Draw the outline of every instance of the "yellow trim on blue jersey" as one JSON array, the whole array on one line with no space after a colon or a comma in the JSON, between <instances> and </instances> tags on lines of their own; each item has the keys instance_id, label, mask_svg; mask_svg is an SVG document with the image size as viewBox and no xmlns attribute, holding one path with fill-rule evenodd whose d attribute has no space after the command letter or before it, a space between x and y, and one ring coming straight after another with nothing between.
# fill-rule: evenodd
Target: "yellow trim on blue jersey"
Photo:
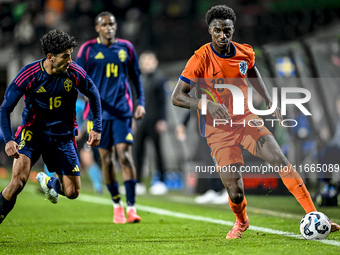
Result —
<instances>
[{"instance_id":1,"label":"yellow trim on blue jersey","mask_svg":"<svg viewBox=\"0 0 340 255\"><path fill-rule=\"evenodd\" d=\"M97 43L100 44L101 44L101 42L100 37L97 37ZM114 42L115 42L116 44L117 40L116 38Z\"/></svg>"},{"instance_id":2,"label":"yellow trim on blue jersey","mask_svg":"<svg viewBox=\"0 0 340 255\"><path fill-rule=\"evenodd\" d=\"M44 60L40 61L40 66L43 72L45 72L44 68L43 67L43 61Z\"/></svg>"},{"instance_id":3,"label":"yellow trim on blue jersey","mask_svg":"<svg viewBox=\"0 0 340 255\"><path fill-rule=\"evenodd\" d=\"M93 121L89 120L87 123L87 133L91 133L89 132L93 129L94 123L93 125Z\"/></svg>"}]
</instances>

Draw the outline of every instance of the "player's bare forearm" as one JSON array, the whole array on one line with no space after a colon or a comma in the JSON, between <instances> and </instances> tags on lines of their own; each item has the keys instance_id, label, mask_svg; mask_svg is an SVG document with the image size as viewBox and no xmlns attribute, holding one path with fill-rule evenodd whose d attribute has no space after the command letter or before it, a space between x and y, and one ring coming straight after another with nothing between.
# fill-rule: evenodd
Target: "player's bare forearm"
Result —
<instances>
[{"instance_id":1,"label":"player's bare forearm","mask_svg":"<svg viewBox=\"0 0 340 255\"><path fill-rule=\"evenodd\" d=\"M172 103L176 106L184 108L193 109L201 109L202 105L202 100L200 103L200 99L190 97L189 93L191 89L190 85L186 83L181 80L179 80L176 86L172 95ZM230 117L227 108L223 105L219 104L215 104L211 101L207 99L207 104L206 106L209 113L213 118L218 119L223 119L230 120Z\"/></svg>"},{"instance_id":2,"label":"player's bare forearm","mask_svg":"<svg viewBox=\"0 0 340 255\"><path fill-rule=\"evenodd\" d=\"M272 101L272 99L262 78L257 68L254 66L253 68L249 69L247 73L251 83L254 88L261 96L264 100L267 106L268 103Z\"/></svg>"},{"instance_id":3,"label":"player's bare forearm","mask_svg":"<svg viewBox=\"0 0 340 255\"><path fill-rule=\"evenodd\" d=\"M249 78L252 85L255 89L261 96L264 99L266 106L267 109L271 109L272 105L272 99L257 68L253 67L254 68L249 69L247 75L248 73L248 78ZM279 107L276 107L275 112L271 115L279 120L280 126L283 119L281 115L281 111Z\"/></svg>"},{"instance_id":4,"label":"player's bare forearm","mask_svg":"<svg viewBox=\"0 0 340 255\"><path fill-rule=\"evenodd\" d=\"M199 99L194 98L189 95L188 93L189 93L191 89L190 85L181 80L179 80L173 92L172 97L172 101L173 105L184 108L191 109L198 109L198 107Z\"/></svg>"}]
</instances>

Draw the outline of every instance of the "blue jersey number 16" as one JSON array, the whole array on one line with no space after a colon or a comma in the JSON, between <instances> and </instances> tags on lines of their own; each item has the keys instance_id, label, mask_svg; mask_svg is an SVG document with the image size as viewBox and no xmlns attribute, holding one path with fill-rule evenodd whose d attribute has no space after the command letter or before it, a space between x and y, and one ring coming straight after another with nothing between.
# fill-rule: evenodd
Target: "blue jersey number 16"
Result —
<instances>
[{"instance_id":1,"label":"blue jersey number 16","mask_svg":"<svg viewBox=\"0 0 340 255\"><path fill-rule=\"evenodd\" d=\"M56 108L60 107L62 103L61 100L62 97L60 96L58 96L54 98L52 96L49 100L50 104L50 110L54 110L52 109Z\"/></svg>"}]
</instances>

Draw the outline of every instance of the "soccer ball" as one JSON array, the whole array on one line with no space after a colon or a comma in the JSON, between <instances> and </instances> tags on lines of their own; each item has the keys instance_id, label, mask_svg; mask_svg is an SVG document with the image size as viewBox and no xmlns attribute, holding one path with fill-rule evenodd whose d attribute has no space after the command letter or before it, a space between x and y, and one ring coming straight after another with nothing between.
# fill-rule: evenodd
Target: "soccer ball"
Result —
<instances>
[{"instance_id":1,"label":"soccer ball","mask_svg":"<svg viewBox=\"0 0 340 255\"><path fill-rule=\"evenodd\" d=\"M331 225L330 221L326 215L320 212L313 212L306 214L302 219L300 223L300 231L302 235L305 239L326 239L330 233L331 231Z\"/></svg>"}]
</instances>

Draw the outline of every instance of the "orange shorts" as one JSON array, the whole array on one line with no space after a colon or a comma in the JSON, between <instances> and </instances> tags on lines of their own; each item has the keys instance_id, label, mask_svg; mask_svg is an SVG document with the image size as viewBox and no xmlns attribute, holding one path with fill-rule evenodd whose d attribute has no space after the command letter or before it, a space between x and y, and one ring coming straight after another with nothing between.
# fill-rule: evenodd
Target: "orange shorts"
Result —
<instances>
[{"instance_id":1,"label":"orange shorts","mask_svg":"<svg viewBox=\"0 0 340 255\"><path fill-rule=\"evenodd\" d=\"M207 142L211 149L212 150L211 155L214 159L216 161L217 165L222 167L233 164L244 164L242 155L241 146L246 149L251 153L256 156L256 145L259 138L266 135L273 135L263 124L264 124L263 120L254 114L250 114L240 121L237 121L237 123L243 123L231 126L233 127L227 126L225 132L215 133L217 134L212 134L207 137Z\"/></svg>"}]
</instances>

